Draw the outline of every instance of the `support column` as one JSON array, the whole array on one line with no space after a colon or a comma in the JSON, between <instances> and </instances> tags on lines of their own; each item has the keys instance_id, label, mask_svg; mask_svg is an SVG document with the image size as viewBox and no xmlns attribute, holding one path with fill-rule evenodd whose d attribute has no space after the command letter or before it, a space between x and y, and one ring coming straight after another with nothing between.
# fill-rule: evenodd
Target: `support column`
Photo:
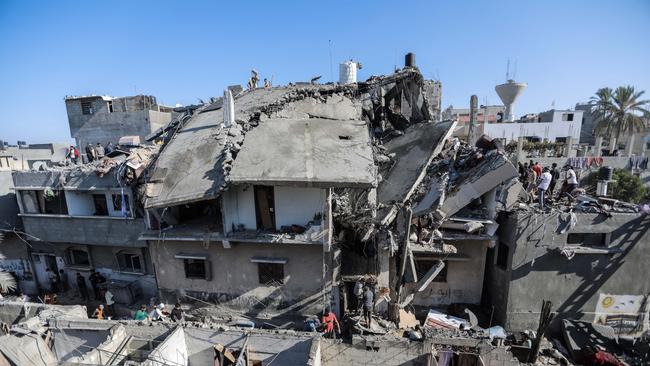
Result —
<instances>
[{"instance_id":1,"label":"support column","mask_svg":"<svg viewBox=\"0 0 650 366\"><path fill-rule=\"evenodd\" d=\"M523 157L523 150L524 140L525 140L523 136L521 136L518 138L517 145L517 155L516 153L517 159L517 164Z\"/></svg>"},{"instance_id":2,"label":"support column","mask_svg":"<svg viewBox=\"0 0 650 366\"><path fill-rule=\"evenodd\" d=\"M630 134L627 140L625 148L625 156L629 157L633 155L632 154L634 149L634 144L635 136L633 132L632 134Z\"/></svg>"},{"instance_id":3,"label":"support column","mask_svg":"<svg viewBox=\"0 0 650 366\"><path fill-rule=\"evenodd\" d=\"M611 155L616 148L616 143L617 138L613 136L610 136L609 141L609 154Z\"/></svg>"},{"instance_id":4,"label":"support column","mask_svg":"<svg viewBox=\"0 0 650 366\"><path fill-rule=\"evenodd\" d=\"M573 151L573 138L572 136L568 136L566 137L565 156L568 157L572 157L574 156Z\"/></svg>"},{"instance_id":5,"label":"support column","mask_svg":"<svg viewBox=\"0 0 650 366\"><path fill-rule=\"evenodd\" d=\"M599 157L602 155L602 149L603 137L601 136L597 136L595 142L595 149L594 156Z\"/></svg>"}]
</instances>

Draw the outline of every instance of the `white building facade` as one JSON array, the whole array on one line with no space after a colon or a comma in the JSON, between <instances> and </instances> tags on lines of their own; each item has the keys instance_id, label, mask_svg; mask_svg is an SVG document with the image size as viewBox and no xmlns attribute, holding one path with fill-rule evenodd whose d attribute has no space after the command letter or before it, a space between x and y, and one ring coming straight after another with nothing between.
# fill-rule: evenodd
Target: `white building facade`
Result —
<instances>
[{"instance_id":1,"label":"white building facade","mask_svg":"<svg viewBox=\"0 0 650 366\"><path fill-rule=\"evenodd\" d=\"M520 136L532 141L565 142L570 136L576 143L580 137L581 129L582 125L583 111L577 110L551 110L539 114L535 120L529 121L520 120L509 123L491 123L483 124L483 133L493 138L502 139L507 143L518 140Z\"/></svg>"}]
</instances>

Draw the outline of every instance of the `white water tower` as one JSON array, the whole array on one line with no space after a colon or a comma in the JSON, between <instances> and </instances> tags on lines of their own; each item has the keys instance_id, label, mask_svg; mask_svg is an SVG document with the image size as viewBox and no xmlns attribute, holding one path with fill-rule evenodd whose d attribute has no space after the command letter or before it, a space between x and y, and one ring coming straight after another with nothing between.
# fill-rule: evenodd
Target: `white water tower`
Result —
<instances>
[{"instance_id":1,"label":"white water tower","mask_svg":"<svg viewBox=\"0 0 650 366\"><path fill-rule=\"evenodd\" d=\"M505 111L504 122L510 122L514 121L513 105L519 96L528 85L525 83L519 83L509 78L506 83L495 86L495 90L506 107Z\"/></svg>"},{"instance_id":2,"label":"white water tower","mask_svg":"<svg viewBox=\"0 0 650 366\"><path fill-rule=\"evenodd\" d=\"M339 66L339 84L349 84L357 82L357 70L362 68L361 64L352 60L343 62Z\"/></svg>"}]
</instances>

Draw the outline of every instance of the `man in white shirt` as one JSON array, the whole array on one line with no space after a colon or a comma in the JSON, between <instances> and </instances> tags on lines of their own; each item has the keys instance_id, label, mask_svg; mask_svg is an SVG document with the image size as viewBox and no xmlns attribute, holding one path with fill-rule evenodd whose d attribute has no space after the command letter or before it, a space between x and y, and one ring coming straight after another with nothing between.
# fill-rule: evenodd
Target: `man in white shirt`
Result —
<instances>
[{"instance_id":1,"label":"man in white shirt","mask_svg":"<svg viewBox=\"0 0 650 366\"><path fill-rule=\"evenodd\" d=\"M577 188L578 184L577 177L575 171L574 171L572 166L568 165L565 167L566 171L566 188L564 192L564 193L568 198L572 200L573 198L570 194Z\"/></svg>"},{"instance_id":2,"label":"man in white shirt","mask_svg":"<svg viewBox=\"0 0 650 366\"><path fill-rule=\"evenodd\" d=\"M552 175L549 171L548 167L545 167L542 173L540 178L540 182L538 186L539 201L540 207L541 208L543 209L545 205L545 193L548 189L552 179Z\"/></svg>"},{"instance_id":3,"label":"man in white shirt","mask_svg":"<svg viewBox=\"0 0 650 366\"><path fill-rule=\"evenodd\" d=\"M156 306L152 312L150 313L150 317L152 321L162 321L165 316L163 313L164 307L165 307L164 303L160 303L160 304Z\"/></svg>"}]
</instances>

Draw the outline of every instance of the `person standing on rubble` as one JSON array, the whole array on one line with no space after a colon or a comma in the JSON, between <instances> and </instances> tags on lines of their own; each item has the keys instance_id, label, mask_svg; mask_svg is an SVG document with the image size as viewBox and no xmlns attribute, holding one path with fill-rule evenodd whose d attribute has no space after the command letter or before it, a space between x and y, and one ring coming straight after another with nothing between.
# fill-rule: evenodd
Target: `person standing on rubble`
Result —
<instances>
[{"instance_id":1,"label":"person standing on rubble","mask_svg":"<svg viewBox=\"0 0 650 366\"><path fill-rule=\"evenodd\" d=\"M75 147L71 145L68 150L68 152L66 156L66 159L69 159L72 163L76 165L77 164L80 157L80 155L78 151Z\"/></svg>"},{"instance_id":2,"label":"person standing on rubble","mask_svg":"<svg viewBox=\"0 0 650 366\"><path fill-rule=\"evenodd\" d=\"M552 179L552 175L547 167L545 167L542 172L540 182L538 186L539 202L540 208L544 210L545 204L545 194L549 187Z\"/></svg>"},{"instance_id":3,"label":"person standing on rubble","mask_svg":"<svg viewBox=\"0 0 650 366\"><path fill-rule=\"evenodd\" d=\"M540 177L543 171L542 166L538 163L540 162L535 162L534 166L533 164L533 169L537 175L537 177Z\"/></svg>"},{"instance_id":4,"label":"person standing on rubble","mask_svg":"<svg viewBox=\"0 0 650 366\"><path fill-rule=\"evenodd\" d=\"M322 323L324 327L324 333L325 337L336 339L336 333L334 327L336 324L336 329L340 335L341 331L340 326L336 316L332 311L330 306L328 306L322 319Z\"/></svg>"},{"instance_id":5,"label":"person standing on rubble","mask_svg":"<svg viewBox=\"0 0 650 366\"><path fill-rule=\"evenodd\" d=\"M576 189L578 185L576 173L571 165L567 165L566 167L565 165L566 175L566 179L565 181L566 185L563 191L563 194L567 196L570 200L573 200L571 193Z\"/></svg>"},{"instance_id":6,"label":"person standing on rubble","mask_svg":"<svg viewBox=\"0 0 650 366\"><path fill-rule=\"evenodd\" d=\"M560 177L560 173L558 169L557 168L557 163L552 163L551 169L550 172L552 177L551 182L549 186L548 195L551 198L553 198L553 195L556 184Z\"/></svg>"},{"instance_id":7,"label":"person standing on rubble","mask_svg":"<svg viewBox=\"0 0 650 366\"><path fill-rule=\"evenodd\" d=\"M371 324L372 316L374 305L374 294L372 290L371 290L369 286L365 286L364 288L363 301L364 299L363 308L363 314L368 328L371 329Z\"/></svg>"},{"instance_id":8,"label":"person standing on rubble","mask_svg":"<svg viewBox=\"0 0 650 366\"><path fill-rule=\"evenodd\" d=\"M95 160L96 154L94 147L93 147L89 142L85 148L85 150L88 162L91 162Z\"/></svg>"},{"instance_id":9,"label":"person standing on rubble","mask_svg":"<svg viewBox=\"0 0 650 366\"><path fill-rule=\"evenodd\" d=\"M52 293L57 293L59 292L59 288L58 283L59 282L57 273L54 272L51 268L47 268L47 270L46 270L50 284L50 288Z\"/></svg>"},{"instance_id":10,"label":"person standing on rubble","mask_svg":"<svg viewBox=\"0 0 650 366\"><path fill-rule=\"evenodd\" d=\"M105 153L105 150L101 143L97 142L95 149L96 155L96 157L98 160L104 157Z\"/></svg>"},{"instance_id":11,"label":"person standing on rubble","mask_svg":"<svg viewBox=\"0 0 650 366\"><path fill-rule=\"evenodd\" d=\"M78 272L77 271L76 278L76 282L80 297L85 301L89 301L89 295L87 289L85 278Z\"/></svg>"},{"instance_id":12,"label":"person standing on rubble","mask_svg":"<svg viewBox=\"0 0 650 366\"><path fill-rule=\"evenodd\" d=\"M100 274L93 269L90 276L89 277L94 294L95 298L95 300L101 300L101 295L100 284L106 282L106 279Z\"/></svg>"}]
</instances>

